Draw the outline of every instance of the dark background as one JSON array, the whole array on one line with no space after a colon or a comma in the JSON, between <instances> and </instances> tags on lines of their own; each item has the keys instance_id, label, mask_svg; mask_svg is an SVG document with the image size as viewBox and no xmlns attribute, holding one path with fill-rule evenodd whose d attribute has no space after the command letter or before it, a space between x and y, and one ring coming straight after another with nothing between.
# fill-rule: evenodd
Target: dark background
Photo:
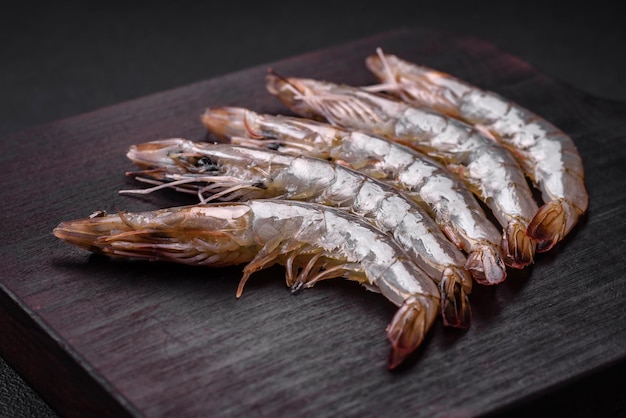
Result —
<instances>
[{"instance_id":1,"label":"dark background","mask_svg":"<svg viewBox=\"0 0 626 418\"><path fill-rule=\"evenodd\" d=\"M0 136L132 99L257 65L267 63L400 27L418 26L480 37L525 60L542 72L575 88L609 100L626 101L626 35L626 29L620 13L599 2L587 2L584 6L558 5L546 2L410 2L390 1L349 5L337 2L298 3L275 0L270 2L176 2L115 5L111 2L28 4L5 8L0 16ZM56 417L54 413L5 361L0 358L0 417ZM556 394L547 406L555 408L568 399L601 404L618 402L605 388L611 378L623 376L626 367L620 366L596 376L585 378ZM25 156L39 159L45 164L45 156ZM538 403L533 412L544 410Z\"/></svg>"}]
</instances>

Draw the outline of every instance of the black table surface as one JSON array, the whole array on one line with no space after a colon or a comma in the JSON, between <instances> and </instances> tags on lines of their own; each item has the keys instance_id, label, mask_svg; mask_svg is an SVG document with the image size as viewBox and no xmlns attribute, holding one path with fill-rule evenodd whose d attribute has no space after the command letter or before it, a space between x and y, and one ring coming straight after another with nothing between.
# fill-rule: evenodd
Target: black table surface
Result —
<instances>
[{"instance_id":1,"label":"black table surface","mask_svg":"<svg viewBox=\"0 0 626 418\"><path fill-rule=\"evenodd\" d=\"M509 2L470 4L412 2L411 6L390 0L377 8L367 4L350 7L339 3L296 5L292 2L274 1L249 5L236 2L216 6L208 2L161 3L112 6L109 2L41 5L9 9L0 18L0 50L2 54L0 77L0 136L4 137L26 129L247 68L358 39L401 27L421 27L479 37L531 64L539 71L576 89L610 102L626 102L626 50L623 46L626 33L618 13L596 2L583 8L572 6L547 8L541 3ZM613 380L624 376L626 369L623 362L589 376L585 376L517 408L519 413L550 414L558 410L572 416L622 416L626 414L626 402L616 389ZM0 361L0 415L10 417L53 417L58 415L6 361ZM24 156L40 159L45 163L45 156ZM625 321L623 316L611 320Z\"/></svg>"}]
</instances>

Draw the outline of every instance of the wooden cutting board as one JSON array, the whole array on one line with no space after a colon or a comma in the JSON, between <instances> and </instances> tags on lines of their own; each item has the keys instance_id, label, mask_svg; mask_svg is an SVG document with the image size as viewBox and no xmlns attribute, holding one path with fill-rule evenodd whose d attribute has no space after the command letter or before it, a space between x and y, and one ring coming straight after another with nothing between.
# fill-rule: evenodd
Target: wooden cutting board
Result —
<instances>
[{"instance_id":1,"label":"wooden cutting board","mask_svg":"<svg viewBox=\"0 0 626 418\"><path fill-rule=\"evenodd\" d=\"M0 294L1 354L64 416L248 416L410 415L415 416L468 416L486 413L526 402L626 359L625 260L626 163L626 105L593 98L540 73L526 63L478 39L416 29L399 29L328 49L226 75L27 130L2 139L0 156L3 166ZM171 137L202 140L207 137L199 118L206 106L245 106L260 112L289 114L288 110L265 91L265 76L269 67L284 75L316 78L360 86L376 82L362 62L378 46L405 59L446 71L486 89L493 90L542 115L571 135L583 158L590 197L589 211L571 235L551 252L538 255L532 268L512 273L500 287L476 287L472 294L473 326L465 332L444 328L439 320L420 349L402 369L391 373L385 369L389 347L384 331L396 308L381 296L352 283L334 279L293 297L285 286L280 266L254 275L240 300L234 297L242 267L214 269L131 261L115 261L83 252L56 239L50 231L61 221L87 216L94 210L147 210L193 202L169 190L139 198L116 193L121 189L139 186L123 174L134 168L124 155L130 144Z\"/></svg>"}]
</instances>

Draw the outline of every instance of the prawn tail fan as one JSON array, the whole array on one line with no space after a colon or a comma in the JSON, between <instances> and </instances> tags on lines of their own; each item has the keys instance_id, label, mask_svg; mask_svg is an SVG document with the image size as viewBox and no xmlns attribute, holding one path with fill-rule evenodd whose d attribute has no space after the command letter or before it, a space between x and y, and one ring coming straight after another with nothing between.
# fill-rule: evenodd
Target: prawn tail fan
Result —
<instances>
[{"instance_id":1,"label":"prawn tail fan","mask_svg":"<svg viewBox=\"0 0 626 418\"><path fill-rule=\"evenodd\" d=\"M547 203L540 207L537 213L533 218L527 227L526 234L538 243L537 247L537 251L544 252L550 249L563 238L566 232L565 228L568 223L568 218L572 213L570 206L566 203L560 200L555 200Z\"/></svg>"},{"instance_id":2,"label":"prawn tail fan","mask_svg":"<svg viewBox=\"0 0 626 418\"><path fill-rule=\"evenodd\" d=\"M388 369L394 369L400 365L422 342L426 333L429 329L437 316L437 309L432 308L439 305L413 296L408 298L398 310L387 327L387 336L390 341L392 346L388 362Z\"/></svg>"}]
</instances>

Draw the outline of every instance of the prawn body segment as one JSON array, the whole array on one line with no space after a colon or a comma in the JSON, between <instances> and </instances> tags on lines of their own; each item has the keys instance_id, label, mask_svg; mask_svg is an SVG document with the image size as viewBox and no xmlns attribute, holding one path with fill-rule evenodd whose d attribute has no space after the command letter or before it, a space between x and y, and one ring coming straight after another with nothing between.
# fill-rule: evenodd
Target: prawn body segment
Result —
<instances>
[{"instance_id":1,"label":"prawn body segment","mask_svg":"<svg viewBox=\"0 0 626 418\"><path fill-rule=\"evenodd\" d=\"M304 114L314 113L335 125L365 131L402 143L437 159L460 178L490 209L503 227L502 245L506 264L517 269L532 263L536 245L525 233L528 225L537 212L537 207L521 169L513 157L506 149L467 124L433 111L412 106L404 102L353 87L308 79L292 78L284 79L271 74L267 78L268 90L294 111Z\"/></svg>"},{"instance_id":2,"label":"prawn body segment","mask_svg":"<svg viewBox=\"0 0 626 418\"><path fill-rule=\"evenodd\" d=\"M310 287L320 280L341 277L378 288L385 297L399 308L387 329L387 335L393 345L387 367L394 368L419 346L435 319L439 310L439 291L435 283L418 268L392 239L369 224L344 211L310 203L275 200L254 200L244 203L216 203L133 213L123 212L63 222L54 229L54 234L60 239L83 249L112 256L164 261L215 267L247 263L237 293L239 297L245 283L252 273L277 263L286 266L286 281L298 283L302 287Z\"/></svg>"},{"instance_id":3,"label":"prawn body segment","mask_svg":"<svg viewBox=\"0 0 626 418\"><path fill-rule=\"evenodd\" d=\"M278 115L259 114L245 108L224 107L207 109L202 119L209 132L220 139L252 147L275 150L294 155L307 155L336 162L350 167L400 189L406 196L424 209L432 218L449 240L469 254L465 267L480 284L495 284L501 282L506 276L506 270L501 256L500 235L494 225L486 219L485 213L472 194L459 180L440 164L413 149L381 137L344 129L324 123L302 118Z\"/></svg>"},{"instance_id":4,"label":"prawn body segment","mask_svg":"<svg viewBox=\"0 0 626 418\"><path fill-rule=\"evenodd\" d=\"M445 325L467 328L470 322L471 312L467 294L471 293L472 283L470 274L464 269L466 258L444 235L429 215L419 206L391 185L380 182L352 169L314 158L284 154L269 150L255 149L228 144L198 143L181 139L171 139L133 145L127 155L148 173L158 173L157 177L166 178L170 175L178 188L185 179L201 189L204 201L218 195L221 199L232 199L232 193L236 194L237 199L272 198L307 201L345 209L363 218L394 238L420 268L442 287L442 311ZM205 177L198 173L195 164L188 167L185 172L183 161L191 162L210 160L214 168L209 176ZM215 195L204 195L208 190Z\"/></svg>"},{"instance_id":5,"label":"prawn body segment","mask_svg":"<svg viewBox=\"0 0 626 418\"><path fill-rule=\"evenodd\" d=\"M383 83L375 89L385 90L396 95L408 103L426 106L474 125L501 143L511 151L526 174L541 192L544 203L528 226L527 233L538 242L538 251L546 251L568 234L588 208L588 196L584 183L584 173L582 161L571 138L545 119L494 92L486 91L447 74L408 62L390 54L384 54L378 49L377 54L366 58L366 65Z\"/></svg>"}]
</instances>

